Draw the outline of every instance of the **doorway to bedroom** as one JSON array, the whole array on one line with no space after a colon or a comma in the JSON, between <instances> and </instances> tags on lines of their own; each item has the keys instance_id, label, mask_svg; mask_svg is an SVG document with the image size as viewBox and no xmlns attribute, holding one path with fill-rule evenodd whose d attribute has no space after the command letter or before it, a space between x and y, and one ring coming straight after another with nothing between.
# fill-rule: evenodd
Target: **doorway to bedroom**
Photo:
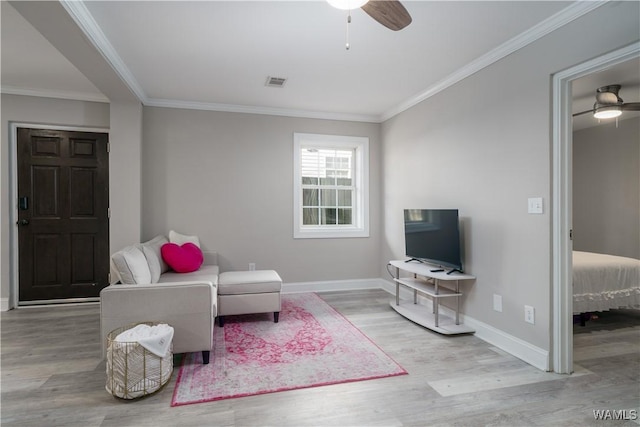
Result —
<instances>
[{"instance_id":1,"label":"doorway to bedroom","mask_svg":"<svg viewBox=\"0 0 640 427\"><path fill-rule=\"evenodd\" d=\"M573 255L579 252L594 252L612 253L640 259L637 237L640 218L638 157L638 134L640 114L633 112L617 119L598 122L591 113L573 117L575 113L593 108L596 90L600 87L615 84L625 85L628 102L638 101L640 97L640 76L636 73L640 62L640 42L631 45L555 75L553 79L554 112L553 135L553 190L554 196L553 225L553 362L554 372L571 373L574 369L573 362L582 363L585 354L578 348L584 344L587 329L580 330L579 324L574 324L573 312L587 310L574 300L574 277ZM591 329L601 327L610 328L621 323L625 318L624 313L616 310L614 320L608 311L599 322L589 324ZM625 319L637 328L640 318L635 311ZM601 298L608 289L599 289L595 292L587 290L582 293L594 293L588 299ZM574 350L574 344L579 350L579 355ZM627 227L620 227L627 221Z\"/></svg>"},{"instance_id":2,"label":"doorway to bedroom","mask_svg":"<svg viewBox=\"0 0 640 427\"><path fill-rule=\"evenodd\" d=\"M640 304L638 289L640 282L640 123L640 111L624 110L618 118L598 119L590 112L574 117L572 137L573 237L573 313L573 339L573 363L583 367L589 366L604 355L611 355L628 363L638 352L637 342L628 339L640 333L640 310L631 308ZM597 88L608 90L613 85L620 85L618 95L625 103L640 102L640 58L634 58L572 81L573 112L590 111L593 107ZM592 348L599 348L596 355Z\"/></svg>"}]
</instances>

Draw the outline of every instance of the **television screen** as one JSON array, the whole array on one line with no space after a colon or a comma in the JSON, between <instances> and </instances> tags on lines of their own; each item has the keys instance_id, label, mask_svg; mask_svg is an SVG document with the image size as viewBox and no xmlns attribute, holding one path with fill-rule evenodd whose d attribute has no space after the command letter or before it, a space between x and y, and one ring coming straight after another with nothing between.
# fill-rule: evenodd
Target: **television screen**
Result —
<instances>
[{"instance_id":1,"label":"television screen","mask_svg":"<svg viewBox=\"0 0 640 427\"><path fill-rule=\"evenodd\" d=\"M443 267L448 267L462 271L458 210L454 209L404 209L404 216L406 256L419 261L423 261Z\"/></svg>"}]
</instances>

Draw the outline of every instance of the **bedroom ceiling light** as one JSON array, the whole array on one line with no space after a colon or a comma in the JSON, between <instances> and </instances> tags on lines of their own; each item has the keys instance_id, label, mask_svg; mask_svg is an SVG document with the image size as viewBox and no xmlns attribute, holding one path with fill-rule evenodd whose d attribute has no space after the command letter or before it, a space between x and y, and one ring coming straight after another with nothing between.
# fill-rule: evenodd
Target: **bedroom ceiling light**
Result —
<instances>
[{"instance_id":1,"label":"bedroom ceiling light","mask_svg":"<svg viewBox=\"0 0 640 427\"><path fill-rule=\"evenodd\" d=\"M573 117L579 116L585 114L592 113L594 118L599 119L608 119L620 117L624 111L640 111L640 102L629 102L625 103L622 98L618 95L621 85L609 85L600 87L596 91L596 101L593 105L592 109L573 114Z\"/></svg>"},{"instance_id":2,"label":"bedroom ceiling light","mask_svg":"<svg viewBox=\"0 0 640 427\"><path fill-rule=\"evenodd\" d=\"M594 106L594 117L598 119L607 119L612 118L619 117L622 113L621 107L617 105L609 106L605 105L599 107L597 103Z\"/></svg>"},{"instance_id":3,"label":"bedroom ceiling light","mask_svg":"<svg viewBox=\"0 0 640 427\"><path fill-rule=\"evenodd\" d=\"M621 105L623 104L623 100L617 95L621 87L620 85L609 85L601 87L596 90L596 101L593 107L594 117L598 119L606 119L618 117L622 114L622 110Z\"/></svg>"}]
</instances>

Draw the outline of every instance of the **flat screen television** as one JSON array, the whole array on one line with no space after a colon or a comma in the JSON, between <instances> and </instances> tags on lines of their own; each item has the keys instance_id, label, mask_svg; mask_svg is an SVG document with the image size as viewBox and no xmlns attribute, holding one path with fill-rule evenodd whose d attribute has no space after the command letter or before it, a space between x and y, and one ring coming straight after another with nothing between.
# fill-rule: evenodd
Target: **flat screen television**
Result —
<instances>
[{"instance_id":1,"label":"flat screen television","mask_svg":"<svg viewBox=\"0 0 640 427\"><path fill-rule=\"evenodd\" d=\"M404 209L404 224L406 255L412 260L422 261L440 267L452 269L448 273L455 271L462 271L461 249L458 209Z\"/></svg>"}]
</instances>

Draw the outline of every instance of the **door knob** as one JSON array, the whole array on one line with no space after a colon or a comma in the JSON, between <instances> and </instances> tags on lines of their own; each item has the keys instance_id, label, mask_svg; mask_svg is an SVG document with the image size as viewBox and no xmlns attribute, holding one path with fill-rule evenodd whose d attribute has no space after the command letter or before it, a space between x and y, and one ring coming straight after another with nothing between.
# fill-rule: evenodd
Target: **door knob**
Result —
<instances>
[{"instance_id":1,"label":"door knob","mask_svg":"<svg viewBox=\"0 0 640 427\"><path fill-rule=\"evenodd\" d=\"M29 220L23 219L18 222L18 224L24 226L24 225L28 225L29 224Z\"/></svg>"}]
</instances>

